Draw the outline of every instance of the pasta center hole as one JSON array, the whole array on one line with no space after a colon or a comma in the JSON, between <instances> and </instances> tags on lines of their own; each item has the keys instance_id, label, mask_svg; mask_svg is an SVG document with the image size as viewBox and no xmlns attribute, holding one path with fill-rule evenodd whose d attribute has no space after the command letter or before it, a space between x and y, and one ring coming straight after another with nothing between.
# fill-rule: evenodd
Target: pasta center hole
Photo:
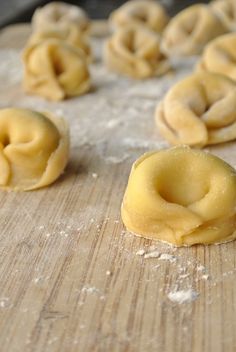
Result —
<instances>
[{"instance_id":1,"label":"pasta center hole","mask_svg":"<svg viewBox=\"0 0 236 352\"><path fill-rule=\"evenodd\" d=\"M187 35L191 35L194 31L197 25L198 21L198 16L192 16L192 18L189 18L189 21L184 23L183 26L183 28Z\"/></svg>"},{"instance_id":2,"label":"pasta center hole","mask_svg":"<svg viewBox=\"0 0 236 352\"><path fill-rule=\"evenodd\" d=\"M145 23L146 21L147 23L147 19L148 19L146 14L142 13L140 13L136 15L136 18L140 21Z\"/></svg>"},{"instance_id":3,"label":"pasta center hole","mask_svg":"<svg viewBox=\"0 0 236 352\"><path fill-rule=\"evenodd\" d=\"M178 204L183 206L187 206L196 202L202 199L208 192L207 188L205 186L201 189L194 190L194 184L191 190L191 187L186 188L186 184L179 187L179 185L176 187L165 187L161 189L159 193L161 197L169 203L171 203Z\"/></svg>"},{"instance_id":4,"label":"pasta center hole","mask_svg":"<svg viewBox=\"0 0 236 352\"><path fill-rule=\"evenodd\" d=\"M61 75L64 71L64 67L61 61L57 59L55 59L54 64L54 71L56 76L57 76Z\"/></svg>"},{"instance_id":5,"label":"pasta center hole","mask_svg":"<svg viewBox=\"0 0 236 352\"><path fill-rule=\"evenodd\" d=\"M8 146L10 144L10 140L8 136L6 135L2 138L1 143L2 144L4 148Z\"/></svg>"},{"instance_id":6,"label":"pasta center hole","mask_svg":"<svg viewBox=\"0 0 236 352\"><path fill-rule=\"evenodd\" d=\"M131 32L130 34L129 41L127 43L128 49L131 51L129 52L135 53L137 49L137 44L136 42L134 33Z\"/></svg>"},{"instance_id":7,"label":"pasta center hole","mask_svg":"<svg viewBox=\"0 0 236 352\"><path fill-rule=\"evenodd\" d=\"M188 35L192 34L193 30L194 32L194 27L191 23L191 25L185 26L184 31L185 29L185 31Z\"/></svg>"},{"instance_id":8,"label":"pasta center hole","mask_svg":"<svg viewBox=\"0 0 236 352\"><path fill-rule=\"evenodd\" d=\"M194 162L188 162L183 164L181 163L170 165L170 164L162 170L156 185L156 189L159 194L163 199L169 203L173 203L178 204L183 206L187 206L196 202L204 198L209 191L210 187L204 169L198 166L194 167Z\"/></svg>"},{"instance_id":9,"label":"pasta center hole","mask_svg":"<svg viewBox=\"0 0 236 352\"><path fill-rule=\"evenodd\" d=\"M60 11L55 11L53 15L54 20L57 22L61 19L61 15Z\"/></svg>"}]
</instances>

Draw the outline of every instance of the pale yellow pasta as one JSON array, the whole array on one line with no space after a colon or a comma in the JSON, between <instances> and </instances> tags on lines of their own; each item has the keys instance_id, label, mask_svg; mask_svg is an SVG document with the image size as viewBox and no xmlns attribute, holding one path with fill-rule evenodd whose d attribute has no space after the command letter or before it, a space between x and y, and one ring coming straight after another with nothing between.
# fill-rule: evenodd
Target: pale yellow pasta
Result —
<instances>
[{"instance_id":1,"label":"pale yellow pasta","mask_svg":"<svg viewBox=\"0 0 236 352\"><path fill-rule=\"evenodd\" d=\"M155 116L157 125L161 134L172 144L186 144L191 146L202 147L209 144L215 144L233 140L236 138L236 84L231 80L224 76L206 72L190 75L176 84L171 88L157 108Z\"/></svg>"},{"instance_id":2,"label":"pale yellow pasta","mask_svg":"<svg viewBox=\"0 0 236 352\"><path fill-rule=\"evenodd\" d=\"M169 20L169 17L166 12L163 6L155 1L151 0L133 0L127 2L119 8L117 10L113 11L110 17L110 23L114 29L122 28L127 25L133 25L131 24L145 26L154 31L158 33L162 32Z\"/></svg>"},{"instance_id":3,"label":"pale yellow pasta","mask_svg":"<svg viewBox=\"0 0 236 352\"><path fill-rule=\"evenodd\" d=\"M50 29L45 29L43 28L39 31L33 32L29 40L29 44L36 44L44 40L51 38L57 39L62 41L66 41L67 43L76 47L77 48L82 50L89 62L90 61L91 61L92 54L91 53L91 49L87 40L86 36L74 25L68 25L68 26Z\"/></svg>"},{"instance_id":4,"label":"pale yellow pasta","mask_svg":"<svg viewBox=\"0 0 236 352\"><path fill-rule=\"evenodd\" d=\"M235 239L236 235L236 173L234 169L222 160L208 153L198 150L193 150L188 147L180 146L168 150L156 151L144 154L133 165L124 197L121 212L123 221L127 229L136 234L147 238L161 240L179 246L199 244L206 244L226 242Z\"/></svg>"},{"instance_id":5,"label":"pale yellow pasta","mask_svg":"<svg viewBox=\"0 0 236 352\"><path fill-rule=\"evenodd\" d=\"M49 30L53 30L61 28L63 29L66 26L73 24L81 31L87 31L90 22L86 13L82 8L69 4L62 2L54 1L49 3L42 7L37 8L33 15L32 20L33 31Z\"/></svg>"},{"instance_id":6,"label":"pale yellow pasta","mask_svg":"<svg viewBox=\"0 0 236 352\"><path fill-rule=\"evenodd\" d=\"M225 27L214 13L209 6L201 4L196 4L185 9L178 13L168 24L163 34L162 43L162 50L168 55L183 56L196 55L202 52L205 45L211 40L227 31Z\"/></svg>"},{"instance_id":7,"label":"pale yellow pasta","mask_svg":"<svg viewBox=\"0 0 236 352\"><path fill-rule=\"evenodd\" d=\"M236 53L235 49L236 45L236 33L231 33L219 37L214 40L208 44L204 50L200 60L197 66L197 71L205 71L222 74L236 81Z\"/></svg>"},{"instance_id":8,"label":"pale yellow pasta","mask_svg":"<svg viewBox=\"0 0 236 352\"><path fill-rule=\"evenodd\" d=\"M4 189L25 191L32 190L46 186L55 181L62 173L67 163L69 154L69 133L67 123L61 118L57 118L47 113L43 113L21 108L9 108L0 110L0 160L1 164L0 177L0 187Z\"/></svg>"},{"instance_id":9,"label":"pale yellow pasta","mask_svg":"<svg viewBox=\"0 0 236 352\"><path fill-rule=\"evenodd\" d=\"M215 0L217 1L212 1L210 4L212 8L216 13L229 31L236 31L236 4L235 0Z\"/></svg>"},{"instance_id":10,"label":"pale yellow pasta","mask_svg":"<svg viewBox=\"0 0 236 352\"><path fill-rule=\"evenodd\" d=\"M85 57L82 51L64 42L54 39L49 39L35 44L29 45L25 48L23 56L24 64L24 88L26 92L39 95L51 100L61 100L69 97L78 96L87 92L90 88L90 77Z\"/></svg>"},{"instance_id":11,"label":"pale yellow pasta","mask_svg":"<svg viewBox=\"0 0 236 352\"><path fill-rule=\"evenodd\" d=\"M170 67L166 58L160 50L160 41L156 35L151 31L145 28L138 26L128 26L123 29L118 30L112 37L108 39L105 45L104 58L105 63L109 69L118 73L138 79L143 79L149 77L164 74Z\"/></svg>"}]
</instances>

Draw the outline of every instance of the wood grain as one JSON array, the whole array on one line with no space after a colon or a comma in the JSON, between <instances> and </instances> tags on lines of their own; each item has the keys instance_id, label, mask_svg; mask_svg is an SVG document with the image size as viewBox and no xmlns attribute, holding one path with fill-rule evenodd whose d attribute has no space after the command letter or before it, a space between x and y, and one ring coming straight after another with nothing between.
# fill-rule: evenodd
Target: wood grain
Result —
<instances>
[{"instance_id":1,"label":"wood grain","mask_svg":"<svg viewBox=\"0 0 236 352\"><path fill-rule=\"evenodd\" d=\"M177 249L125 233L120 217L120 206L132 162L148 148L142 143L133 145L126 142L126 155L122 149L125 132L127 138L140 137L139 142L149 138L164 143L154 128L152 113L157 99L150 96L146 97L147 92L136 85L132 86L130 98L121 97L120 86L110 94L110 90L115 84L116 76L100 74L104 79L95 92L81 99L58 103L48 103L39 98L25 96L19 83L14 84L8 89L4 84L0 90L0 106L11 105L48 108L54 111L63 110L72 125L72 148L69 166L63 176L53 186L35 192L23 193L0 193L0 332L0 352L52 352L56 351L65 352L150 352L236 352L236 242L216 246L199 246ZM29 28L20 26L5 30L0 36L0 47L4 50L8 48L21 48L26 39ZM172 303L167 297L170 291L190 288L200 294L194 302L183 304ZM140 249L150 250L154 245L160 252L174 254L175 262L147 259L135 253ZM208 149L236 166L235 145L232 143ZM88 118L91 122L90 128L86 130L88 139L83 143L81 134L73 132L86 127ZM115 117L118 124L105 129L105 124L109 122L109 115ZM124 90L133 83L120 80ZM132 110L132 104L140 106L140 110Z\"/></svg>"}]
</instances>

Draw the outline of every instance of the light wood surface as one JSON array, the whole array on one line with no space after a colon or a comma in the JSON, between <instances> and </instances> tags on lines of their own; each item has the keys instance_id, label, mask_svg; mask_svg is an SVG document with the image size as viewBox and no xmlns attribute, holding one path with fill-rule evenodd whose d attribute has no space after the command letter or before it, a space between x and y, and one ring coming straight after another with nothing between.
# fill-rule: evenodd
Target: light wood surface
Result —
<instances>
[{"instance_id":1,"label":"light wood surface","mask_svg":"<svg viewBox=\"0 0 236 352\"><path fill-rule=\"evenodd\" d=\"M91 67L95 90L86 96L60 103L51 103L37 97L29 97L23 93L20 83L20 56L14 48L21 48L30 30L27 26L16 26L0 33L0 80L0 107L12 105L23 106L43 110L47 109L66 116L71 125L72 145L70 162L63 176L53 186L35 192L21 193L0 192L0 352L7 352L68 352L215 352L236 352L236 242L215 246L195 246L191 248L175 249L166 245L136 237L126 232L120 219L120 207L132 162L145 151L167 146L156 130L153 119L153 112L156 104L166 90L182 73L171 74L164 78L141 83L121 78L107 72L99 61ZM199 294L196 300L183 304L174 303L167 297L170 292L190 289ZM208 149L236 166L236 146L232 143ZM175 256L173 260L147 259L135 253L139 250L151 251L154 249ZM179 64L179 70L186 74L186 66ZM9 71L4 77L4 67ZM94 45L99 48L100 42Z\"/></svg>"}]
</instances>

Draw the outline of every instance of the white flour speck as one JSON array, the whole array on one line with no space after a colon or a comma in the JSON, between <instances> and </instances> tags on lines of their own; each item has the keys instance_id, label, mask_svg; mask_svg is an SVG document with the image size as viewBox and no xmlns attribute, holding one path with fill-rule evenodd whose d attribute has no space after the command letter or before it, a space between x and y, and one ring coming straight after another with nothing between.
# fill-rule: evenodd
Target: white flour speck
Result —
<instances>
[{"instance_id":1,"label":"white flour speck","mask_svg":"<svg viewBox=\"0 0 236 352\"><path fill-rule=\"evenodd\" d=\"M37 284L41 279L42 278L38 277L33 280L35 284L36 283Z\"/></svg>"},{"instance_id":2,"label":"white flour speck","mask_svg":"<svg viewBox=\"0 0 236 352\"><path fill-rule=\"evenodd\" d=\"M145 254L144 257L145 259L154 258L158 258L160 256L160 252L156 250Z\"/></svg>"},{"instance_id":3,"label":"white flour speck","mask_svg":"<svg viewBox=\"0 0 236 352\"><path fill-rule=\"evenodd\" d=\"M159 258L159 260L166 260L172 263L174 263L176 261L176 257L173 255L166 253L162 253Z\"/></svg>"},{"instance_id":4,"label":"white flour speck","mask_svg":"<svg viewBox=\"0 0 236 352\"><path fill-rule=\"evenodd\" d=\"M145 250L141 249L137 251L136 254L136 255L141 256L143 256L145 254Z\"/></svg>"},{"instance_id":5,"label":"white flour speck","mask_svg":"<svg viewBox=\"0 0 236 352\"><path fill-rule=\"evenodd\" d=\"M188 277L191 275L188 273L184 274L182 274L178 277L181 279L183 279Z\"/></svg>"},{"instance_id":6,"label":"white flour speck","mask_svg":"<svg viewBox=\"0 0 236 352\"><path fill-rule=\"evenodd\" d=\"M158 269L160 266L160 264L158 264L153 267L154 269Z\"/></svg>"},{"instance_id":7,"label":"white flour speck","mask_svg":"<svg viewBox=\"0 0 236 352\"><path fill-rule=\"evenodd\" d=\"M129 154L125 154L119 157L113 156L109 156L105 158L105 162L109 164L118 164L123 162L128 158L129 158L130 155Z\"/></svg>"},{"instance_id":8,"label":"white flour speck","mask_svg":"<svg viewBox=\"0 0 236 352\"><path fill-rule=\"evenodd\" d=\"M169 300L170 300L175 303L181 304L185 303L189 303L197 299L199 295L197 292L191 289L187 289L189 290L182 290L169 292L168 295Z\"/></svg>"},{"instance_id":9,"label":"white flour speck","mask_svg":"<svg viewBox=\"0 0 236 352\"><path fill-rule=\"evenodd\" d=\"M197 267L197 271L205 271L205 267L202 265L198 265Z\"/></svg>"},{"instance_id":10,"label":"white flour speck","mask_svg":"<svg viewBox=\"0 0 236 352\"><path fill-rule=\"evenodd\" d=\"M89 286L84 286L81 291L81 292L90 293L88 294L95 293L100 293L100 290L95 287Z\"/></svg>"},{"instance_id":11,"label":"white flour speck","mask_svg":"<svg viewBox=\"0 0 236 352\"><path fill-rule=\"evenodd\" d=\"M0 308L10 308L11 306L9 303L9 298L7 297L2 297L4 298L0 298Z\"/></svg>"}]
</instances>

